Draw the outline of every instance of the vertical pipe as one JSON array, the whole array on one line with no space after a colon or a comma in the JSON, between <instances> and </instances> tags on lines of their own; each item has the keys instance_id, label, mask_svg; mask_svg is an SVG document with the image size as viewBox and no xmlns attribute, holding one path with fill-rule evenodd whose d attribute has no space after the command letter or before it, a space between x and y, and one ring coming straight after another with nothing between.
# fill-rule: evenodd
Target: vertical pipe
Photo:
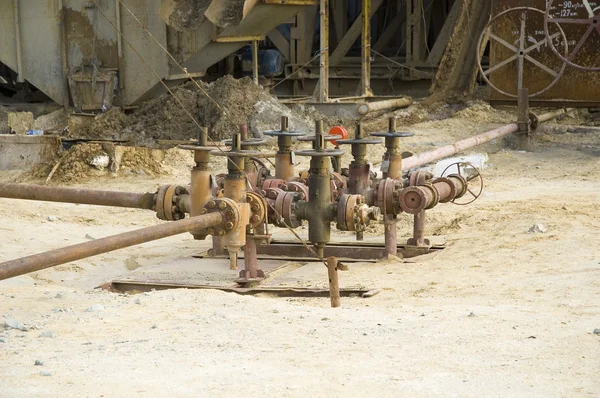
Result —
<instances>
[{"instance_id":1,"label":"vertical pipe","mask_svg":"<svg viewBox=\"0 0 600 398\"><path fill-rule=\"evenodd\" d=\"M247 235L246 239L246 243L244 247L244 255L245 273L246 279L257 278L258 276L257 251L256 242L251 235Z\"/></svg>"},{"instance_id":2,"label":"vertical pipe","mask_svg":"<svg viewBox=\"0 0 600 398\"><path fill-rule=\"evenodd\" d=\"M124 88L124 65L123 60L122 39L121 30L122 32L121 21L121 10L120 8L121 4L121 0L115 0L115 6L116 26L118 27L117 36L118 65L119 81L119 88L122 89Z\"/></svg>"},{"instance_id":3,"label":"vertical pipe","mask_svg":"<svg viewBox=\"0 0 600 398\"><path fill-rule=\"evenodd\" d=\"M414 215L413 235L413 239L412 244L415 246L424 246L425 244L424 232L425 228L425 211L422 211Z\"/></svg>"},{"instance_id":4,"label":"vertical pipe","mask_svg":"<svg viewBox=\"0 0 600 398\"><path fill-rule=\"evenodd\" d=\"M384 231L385 249L387 254L397 255L397 221L394 215L384 215Z\"/></svg>"},{"instance_id":5,"label":"vertical pipe","mask_svg":"<svg viewBox=\"0 0 600 398\"><path fill-rule=\"evenodd\" d=\"M361 69L361 96L371 96L372 94L370 86L370 72L371 68L370 59L370 51L371 41L370 30L371 0L362 0L362 33L361 40L362 38L361 53L362 62Z\"/></svg>"},{"instance_id":6,"label":"vertical pipe","mask_svg":"<svg viewBox=\"0 0 600 398\"><path fill-rule=\"evenodd\" d=\"M320 65L319 88L319 102L323 103L329 101L329 22L329 0L320 0Z\"/></svg>"},{"instance_id":7,"label":"vertical pipe","mask_svg":"<svg viewBox=\"0 0 600 398\"><path fill-rule=\"evenodd\" d=\"M524 54L525 42L525 33L526 15L524 11L521 15L520 37L519 42L519 50L517 59L518 69L518 88L519 90L523 88L523 80L525 53Z\"/></svg>"},{"instance_id":8,"label":"vertical pipe","mask_svg":"<svg viewBox=\"0 0 600 398\"><path fill-rule=\"evenodd\" d=\"M62 105L65 107L69 107L69 95L68 72L68 66L67 43L66 16L63 0L59 0L58 4L59 8L60 18L61 48L61 59L63 82L63 101Z\"/></svg>"},{"instance_id":9,"label":"vertical pipe","mask_svg":"<svg viewBox=\"0 0 600 398\"><path fill-rule=\"evenodd\" d=\"M520 88L518 94L518 101L519 117L518 121L520 130L518 135L519 143L520 150L528 151L532 151L532 144L530 132L529 119L529 96L527 88Z\"/></svg>"},{"instance_id":10,"label":"vertical pipe","mask_svg":"<svg viewBox=\"0 0 600 398\"><path fill-rule=\"evenodd\" d=\"M20 17L19 6L19 0L13 0L14 15L15 35L16 56L17 60L17 74L18 72L17 81L19 83L24 83L25 81L23 74L22 54L21 47Z\"/></svg>"},{"instance_id":11,"label":"vertical pipe","mask_svg":"<svg viewBox=\"0 0 600 398\"><path fill-rule=\"evenodd\" d=\"M341 304L339 286L339 282L337 268L337 260L334 256L327 258L327 264L329 281L330 299L332 308L340 307Z\"/></svg>"},{"instance_id":12,"label":"vertical pipe","mask_svg":"<svg viewBox=\"0 0 600 398\"><path fill-rule=\"evenodd\" d=\"M258 59L258 41L253 39L252 44L252 51L253 73L253 80L256 85L259 85L259 80Z\"/></svg>"}]
</instances>

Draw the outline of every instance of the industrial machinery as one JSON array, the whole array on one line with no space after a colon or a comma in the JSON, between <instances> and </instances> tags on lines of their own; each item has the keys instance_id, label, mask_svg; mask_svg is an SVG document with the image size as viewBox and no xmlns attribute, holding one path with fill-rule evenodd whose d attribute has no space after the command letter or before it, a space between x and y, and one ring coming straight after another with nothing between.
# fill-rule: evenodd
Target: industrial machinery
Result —
<instances>
[{"instance_id":1,"label":"industrial machinery","mask_svg":"<svg viewBox=\"0 0 600 398\"><path fill-rule=\"evenodd\" d=\"M379 258L398 254L396 219L404 213L414 216L413 236L402 246L403 254L413 255L429 252L433 245L424 237L425 212L442 203L469 204L482 195L483 183L480 173L468 165L454 164L437 178L417 167L520 130L520 124L513 123L432 151L410 156L400 151L400 140L412 134L396 131L395 120L390 118L388 131L366 134L361 125L357 126L355 137L350 139L324 135L322 121L316 121L316 134L308 138L312 143L312 149L292 151L292 140L303 134L289 129L287 117L282 117L281 129L265 133L278 138L278 150L275 154L255 149L264 143L264 139L248 138L245 125L233 135L228 152L207 144L208 131L203 128L197 144L180 146L194 152L195 165L191 171L191 180L188 186L166 185L151 193L130 193L17 184L0 184L0 197L146 209L154 211L166 223L6 262L0 264L0 280L168 236L189 232L200 241L212 236L213 256L228 254L231 269L238 270L238 252L244 250L244 268L240 270L238 283L245 284L259 281L265 276L259 267L257 253L268 252L272 244L268 228L279 227L292 231L303 246L303 250L292 250L294 245L286 248L301 257L308 252L314 259L325 262L325 257L330 256L332 225L338 230L355 232L358 242L369 224L382 219L385 225L384 248L379 250L352 251L351 255L359 258ZM383 156L380 177L373 173L366 157L367 145L383 145L383 138L386 150ZM214 176L210 170L212 156L227 156L227 170L226 175ZM528 124L535 129L537 124L560 115L565 111L557 111L537 117L532 114ZM347 170L340 166L342 147L350 144L353 158ZM309 171L296 172L294 165L296 156L310 157ZM306 243L295 231L304 223L308 223L308 239ZM275 170L268 168L262 158L275 158ZM337 142L334 148L326 148L326 138ZM334 171L335 164L341 169L341 174Z\"/></svg>"}]
</instances>

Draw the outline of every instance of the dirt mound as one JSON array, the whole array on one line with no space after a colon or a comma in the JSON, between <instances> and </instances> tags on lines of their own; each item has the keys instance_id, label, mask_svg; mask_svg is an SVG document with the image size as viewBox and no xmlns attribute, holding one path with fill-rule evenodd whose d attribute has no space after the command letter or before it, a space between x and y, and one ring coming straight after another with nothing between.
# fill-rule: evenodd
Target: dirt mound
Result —
<instances>
[{"instance_id":1,"label":"dirt mound","mask_svg":"<svg viewBox=\"0 0 600 398\"><path fill-rule=\"evenodd\" d=\"M77 145L62 153L59 159L55 165L47 164L40 164L29 170L26 174L22 176L22 181L33 179L45 179L53 172L52 177L52 181L59 182L75 182L89 177L94 168L91 164L93 160L101 156L107 156L100 144L94 143L86 144Z\"/></svg>"},{"instance_id":2,"label":"dirt mound","mask_svg":"<svg viewBox=\"0 0 600 398\"><path fill-rule=\"evenodd\" d=\"M50 175L50 183L74 183L83 181L93 177L105 176L111 173L119 173L123 175L158 175L162 173L165 156L164 151L157 149L138 147L116 147L111 143L83 143L74 146L62 153L55 164L38 164L20 177L19 182L31 180L46 180Z\"/></svg>"},{"instance_id":3,"label":"dirt mound","mask_svg":"<svg viewBox=\"0 0 600 398\"><path fill-rule=\"evenodd\" d=\"M185 140L196 139L199 132L198 125L208 127L212 139L219 140L230 137L232 133L238 130L240 123L254 123L263 127L263 117L268 116L266 124L273 128L273 121L278 122L281 114L290 114L290 110L261 87L257 86L248 78L236 79L229 75L210 83L198 82L200 89L191 81L173 90L173 95L166 93L155 99L145 102L137 111L130 115L126 115L116 108L95 118L92 124L75 133L78 138L120 140L136 144L152 145L157 140ZM264 104L269 104L268 112L264 112Z\"/></svg>"}]
</instances>

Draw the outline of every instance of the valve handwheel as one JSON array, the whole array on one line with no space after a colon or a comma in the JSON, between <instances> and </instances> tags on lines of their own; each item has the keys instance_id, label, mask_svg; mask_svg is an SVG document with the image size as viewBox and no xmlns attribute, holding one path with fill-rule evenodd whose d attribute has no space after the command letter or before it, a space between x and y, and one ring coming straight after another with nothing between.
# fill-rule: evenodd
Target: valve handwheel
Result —
<instances>
[{"instance_id":1,"label":"valve handwheel","mask_svg":"<svg viewBox=\"0 0 600 398\"><path fill-rule=\"evenodd\" d=\"M525 67L527 61L535 66L544 74L552 76L552 81L546 86L535 91L530 90L529 97L535 97L547 91L559 81L565 71L566 65L564 57L559 56L554 65L546 65L549 59L543 51L547 43L558 56L559 51L553 47L553 40L557 40L562 44L561 49L564 55L568 54L568 47L566 37L560 25L553 23L555 32L551 34L546 30L543 40L536 41L536 31L532 24L527 22L537 16L542 17L544 12L532 7L517 7L503 11L490 20L484 29L479 39L477 50L478 67L482 77L488 85L503 95L513 98L518 98L519 89L524 88L525 73L530 69ZM498 71L515 62L518 76L514 92L508 92L493 84L490 79L491 74ZM482 52L484 48L484 41L488 38L502 46L501 49L511 54L508 58L502 60L485 71L482 64ZM497 35L493 32L496 27L503 29L514 28L515 38L512 44ZM543 56L538 56L542 61L537 60L532 55L535 50ZM539 79L531 79L532 83ZM550 56L553 52L546 51Z\"/></svg>"},{"instance_id":2,"label":"valve handwheel","mask_svg":"<svg viewBox=\"0 0 600 398\"><path fill-rule=\"evenodd\" d=\"M544 18L544 31L549 44L552 51L568 65L583 71L600 71L600 57L598 57L598 47L600 44L600 6L596 1L593 8L589 0L573 1L562 1L551 0L548 1ZM578 39L574 39L574 47L565 57L556 47L549 30L549 24L553 24L560 25L570 25L570 31L576 30L582 33ZM584 66L579 63L585 59L586 49L588 54L587 59L596 61L595 65L589 66ZM574 28L573 25L579 25L581 29ZM594 37L597 42L593 42Z\"/></svg>"},{"instance_id":3,"label":"valve handwheel","mask_svg":"<svg viewBox=\"0 0 600 398\"><path fill-rule=\"evenodd\" d=\"M459 198L455 198L451 202L457 205L467 205L472 203L480 197L483 191L484 184L482 176L478 169L469 162L459 162L448 165L441 174L441 177L456 175L467 181L466 193ZM456 200L462 198L466 199L460 202ZM449 173L456 169L456 173ZM462 167L464 171L460 171Z\"/></svg>"},{"instance_id":4,"label":"valve handwheel","mask_svg":"<svg viewBox=\"0 0 600 398\"><path fill-rule=\"evenodd\" d=\"M347 139L348 135L348 133L346 129L342 126L334 126L329 130L328 135L331 136L339 136L341 140L342 139ZM334 140L330 140L330 142L336 146L338 146L338 143Z\"/></svg>"}]
</instances>

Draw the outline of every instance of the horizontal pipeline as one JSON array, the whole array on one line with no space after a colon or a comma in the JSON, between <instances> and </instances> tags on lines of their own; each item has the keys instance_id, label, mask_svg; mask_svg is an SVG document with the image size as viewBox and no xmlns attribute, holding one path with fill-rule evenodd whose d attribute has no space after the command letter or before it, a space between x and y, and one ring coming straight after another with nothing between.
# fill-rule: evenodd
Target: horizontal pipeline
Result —
<instances>
[{"instance_id":1,"label":"horizontal pipeline","mask_svg":"<svg viewBox=\"0 0 600 398\"><path fill-rule=\"evenodd\" d=\"M154 207L154 193L136 193L113 191L108 191L74 188L52 187L24 184L0 184L0 198L20 199L41 201L58 202L81 204L145 209L152 210Z\"/></svg>"},{"instance_id":2,"label":"horizontal pipeline","mask_svg":"<svg viewBox=\"0 0 600 398\"><path fill-rule=\"evenodd\" d=\"M0 263L0 280L38 271L58 265L67 263L100 254L183 233L198 229L210 228L221 223L223 219L220 213L216 212L181 220L165 223L115 235L54 250Z\"/></svg>"},{"instance_id":3,"label":"horizontal pipeline","mask_svg":"<svg viewBox=\"0 0 600 398\"><path fill-rule=\"evenodd\" d=\"M508 135L519 131L519 125L515 122L466 139L458 141L453 144L443 146L435 150L411 156L402 160L402 170L407 170L421 166L456 154L471 148ZM551 112L538 116L538 121L541 123L553 119L570 111L571 110L560 110Z\"/></svg>"}]
</instances>

